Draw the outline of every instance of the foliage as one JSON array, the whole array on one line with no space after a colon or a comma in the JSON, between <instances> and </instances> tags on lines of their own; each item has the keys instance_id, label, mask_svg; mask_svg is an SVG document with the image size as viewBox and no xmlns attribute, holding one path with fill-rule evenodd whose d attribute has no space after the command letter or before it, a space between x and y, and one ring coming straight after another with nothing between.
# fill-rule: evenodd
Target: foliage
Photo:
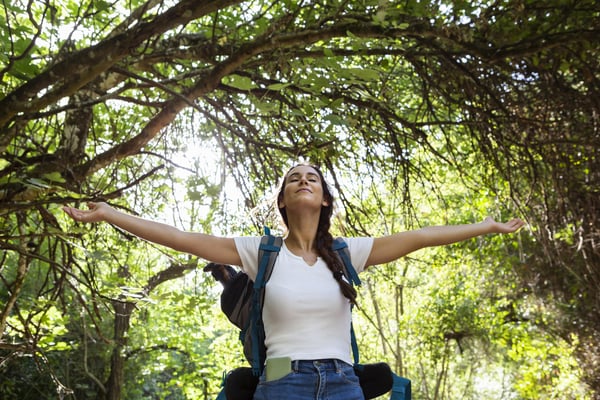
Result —
<instances>
[{"instance_id":1,"label":"foliage","mask_svg":"<svg viewBox=\"0 0 600 400\"><path fill-rule=\"evenodd\" d=\"M215 288L195 268L202 262L140 241L108 225L78 226L65 218L59 206L101 199L127 211L166 221L179 227L226 235L257 233L264 222L272 223L268 201L274 185L291 163L306 158L323 166L338 195L340 233L377 235L430 224L474 222L489 213L501 219L517 214L528 220L531 230L512 239L485 238L449 248L422 252L393 265L379 266L368 277L359 324L366 358L387 359L400 371L415 380L416 398L495 397L476 377L490 376L516 398L587 397L585 386L600 388L600 298L598 120L600 6L591 0L418 1L193 1L92 1L50 0L39 2L3 1L0 11L0 238L0 392L3 398L210 398L216 393L221 366L240 363L233 332L214 306Z\"/></svg>"}]
</instances>

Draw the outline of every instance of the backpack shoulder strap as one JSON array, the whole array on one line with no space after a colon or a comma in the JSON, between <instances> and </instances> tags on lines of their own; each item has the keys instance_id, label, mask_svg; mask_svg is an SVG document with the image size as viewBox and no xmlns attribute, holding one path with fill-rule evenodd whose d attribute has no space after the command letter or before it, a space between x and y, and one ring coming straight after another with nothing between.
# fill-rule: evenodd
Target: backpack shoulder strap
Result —
<instances>
[{"instance_id":1,"label":"backpack shoulder strap","mask_svg":"<svg viewBox=\"0 0 600 400\"><path fill-rule=\"evenodd\" d=\"M361 285L361 281L351 261L350 254L347 243L340 236L334 239L332 246L333 250L335 250L341 259L343 263L344 269L344 274L349 283L357 286Z\"/></svg>"},{"instance_id":2,"label":"backpack shoulder strap","mask_svg":"<svg viewBox=\"0 0 600 400\"><path fill-rule=\"evenodd\" d=\"M264 360L261 360L260 351L262 343L260 342L265 339L259 333L262 322L262 310L264 298L264 288L273 271L274 264L282 244L282 238L271 235L267 230L265 235L261 238L258 255L258 265L257 274L253 286L252 304L250 318L250 328L252 331L252 369L255 376L261 375Z\"/></svg>"},{"instance_id":3,"label":"backpack shoulder strap","mask_svg":"<svg viewBox=\"0 0 600 400\"><path fill-rule=\"evenodd\" d=\"M350 253L346 241L339 237L334 239L332 246L333 250L337 253L341 260L344 268L344 275L350 284L358 286L361 285L361 281L351 261ZM359 350L355 333L352 322L350 331L351 337L351 346L355 366L359 363Z\"/></svg>"},{"instance_id":4,"label":"backpack shoulder strap","mask_svg":"<svg viewBox=\"0 0 600 400\"><path fill-rule=\"evenodd\" d=\"M262 289L272 274L274 264L280 250L282 243L282 237L275 236L267 234L262 237L259 247L257 274L254 283L254 288Z\"/></svg>"}]
</instances>

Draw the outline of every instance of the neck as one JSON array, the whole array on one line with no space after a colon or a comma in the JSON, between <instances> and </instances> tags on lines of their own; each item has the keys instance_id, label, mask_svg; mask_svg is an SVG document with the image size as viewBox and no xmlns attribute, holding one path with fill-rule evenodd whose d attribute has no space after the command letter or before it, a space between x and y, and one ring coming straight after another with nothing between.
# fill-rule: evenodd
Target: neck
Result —
<instances>
[{"instance_id":1,"label":"neck","mask_svg":"<svg viewBox=\"0 0 600 400\"><path fill-rule=\"evenodd\" d=\"M295 218L288 218L288 234L286 238L286 244L291 245L292 247L306 251L311 251L314 249L316 236L318 227L318 218L306 218L306 216L299 216Z\"/></svg>"}]
</instances>

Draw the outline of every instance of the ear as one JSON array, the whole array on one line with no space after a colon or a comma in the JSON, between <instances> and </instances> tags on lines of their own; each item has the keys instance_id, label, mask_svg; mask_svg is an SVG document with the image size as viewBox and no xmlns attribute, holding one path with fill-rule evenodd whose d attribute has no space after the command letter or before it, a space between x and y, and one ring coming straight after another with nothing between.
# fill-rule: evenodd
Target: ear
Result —
<instances>
[{"instance_id":1,"label":"ear","mask_svg":"<svg viewBox=\"0 0 600 400\"><path fill-rule=\"evenodd\" d=\"M329 201L324 199L322 203L322 206L327 207L331 204L330 203Z\"/></svg>"}]
</instances>

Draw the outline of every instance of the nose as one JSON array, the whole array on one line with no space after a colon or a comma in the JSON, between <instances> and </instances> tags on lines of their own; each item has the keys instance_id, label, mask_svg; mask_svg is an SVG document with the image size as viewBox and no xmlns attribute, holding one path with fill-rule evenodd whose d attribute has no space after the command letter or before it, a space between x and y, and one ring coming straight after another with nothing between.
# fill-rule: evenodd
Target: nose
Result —
<instances>
[{"instance_id":1,"label":"nose","mask_svg":"<svg viewBox=\"0 0 600 400\"><path fill-rule=\"evenodd\" d=\"M303 184L308 184L308 179L307 175L302 175L300 178L300 182L298 183Z\"/></svg>"}]
</instances>

